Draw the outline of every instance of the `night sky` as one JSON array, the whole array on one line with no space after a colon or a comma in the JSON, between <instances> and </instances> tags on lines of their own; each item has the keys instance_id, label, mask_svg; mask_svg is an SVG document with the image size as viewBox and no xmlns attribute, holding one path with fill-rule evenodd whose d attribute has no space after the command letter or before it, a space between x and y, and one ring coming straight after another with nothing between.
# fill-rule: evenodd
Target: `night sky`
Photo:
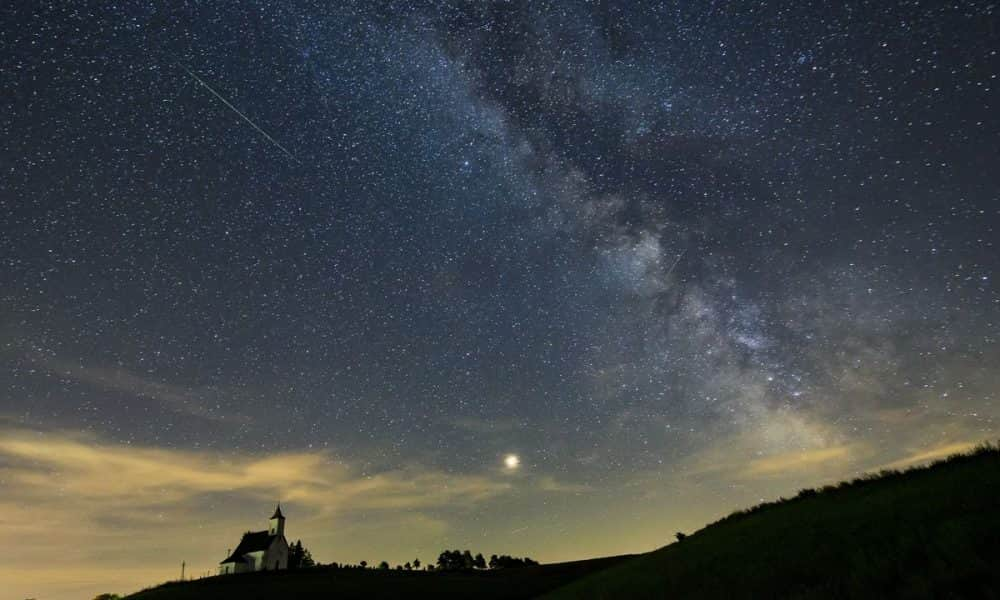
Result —
<instances>
[{"instance_id":1,"label":"night sky","mask_svg":"<svg viewBox=\"0 0 1000 600\"><path fill-rule=\"evenodd\" d=\"M103 591L126 592L179 575L211 571L247 529L261 529L280 498L289 532L324 562L433 560L444 547L530 556L544 562L653 549L735 509L869 470L929 461L1000 433L1000 247L1000 18L993 2L788 2L469 2L15 3L0 9L0 524L21 550L0 565L15 594L59 598Z\"/></svg>"}]
</instances>

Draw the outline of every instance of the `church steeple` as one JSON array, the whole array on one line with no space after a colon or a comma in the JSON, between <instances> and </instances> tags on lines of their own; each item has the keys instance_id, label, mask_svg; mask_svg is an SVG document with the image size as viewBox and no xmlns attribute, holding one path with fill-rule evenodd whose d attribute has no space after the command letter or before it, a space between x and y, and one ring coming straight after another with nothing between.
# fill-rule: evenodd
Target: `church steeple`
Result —
<instances>
[{"instance_id":1,"label":"church steeple","mask_svg":"<svg viewBox=\"0 0 1000 600\"><path fill-rule=\"evenodd\" d=\"M281 512L280 503L278 503L275 511L269 521L269 535L276 536L283 536L284 530L285 518Z\"/></svg>"}]
</instances>

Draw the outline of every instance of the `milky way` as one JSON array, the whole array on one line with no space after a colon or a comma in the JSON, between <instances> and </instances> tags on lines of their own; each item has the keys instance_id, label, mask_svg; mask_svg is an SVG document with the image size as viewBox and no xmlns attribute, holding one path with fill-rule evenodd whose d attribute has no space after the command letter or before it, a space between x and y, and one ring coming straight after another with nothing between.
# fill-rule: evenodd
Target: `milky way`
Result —
<instances>
[{"instance_id":1,"label":"milky way","mask_svg":"<svg viewBox=\"0 0 1000 600\"><path fill-rule=\"evenodd\" d=\"M296 514L327 534L308 540L320 560L405 559L453 546L474 546L551 560L649 549L734 508L868 469L907 464L997 436L1000 315L997 232L1000 221L1000 59L996 7L989 3L596 3L250 2L239 5L131 4L101 7L37 3L6 9L0 32L0 334L0 437L0 467L8 481L30 482L32 474L66 468L41 448L94 449L106 460L131 447L153 463L181 455L194 470L223 461L287 460L328 477L329 497L310 489L311 474L284 485L226 483L173 497L157 511L195 510L207 519L228 504L242 505L240 518L190 549L191 531L148 552L183 554L208 564L273 495L288 498L292 536ZM386 482L389 495L413 492L395 511L370 498L328 509L339 480ZM23 511L43 496L0 490L0 506ZM383 529L406 518L413 537L394 541ZM242 113L238 116L191 79L193 71ZM37 552L48 552L60 534L42 529ZM82 536L111 515L95 513L79 525ZM148 516L150 500L121 501ZM423 484L455 495L422 495Z\"/></svg>"}]
</instances>

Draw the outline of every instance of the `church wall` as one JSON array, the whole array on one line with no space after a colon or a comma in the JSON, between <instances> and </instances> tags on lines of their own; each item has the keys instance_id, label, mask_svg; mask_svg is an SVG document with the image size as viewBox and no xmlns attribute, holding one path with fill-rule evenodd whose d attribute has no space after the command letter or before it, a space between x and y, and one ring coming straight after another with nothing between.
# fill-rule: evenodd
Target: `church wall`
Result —
<instances>
[{"instance_id":1,"label":"church wall","mask_svg":"<svg viewBox=\"0 0 1000 600\"><path fill-rule=\"evenodd\" d=\"M279 569L288 569L288 546L283 537L278 537L272 544L268 551L267 568L273 571L276 560L279 565Z\"/></svg>"},{"instance_id":2,"label":"church wall","mask_svg":"<svg viewBox=\"0 0 1000 600\"><path fill-rule=\"evenodd\" d=\"M236 574L246 572L248 572L248 568L245 564L241 563L226 563L219 566L219 574L222 575Z\"/></svg>"},{"instance_id":3,"label":"church wall","mask_svg":"<svg viewBox=\"0 0 1000 600\"><path fill-rule=\"evenodd\" d=\"M263 560L264 555L266 551L257 551L249 553L244 557L253 562L249 566L248 570L255 571L262 570Z\"/></svg>"}]
</instances>

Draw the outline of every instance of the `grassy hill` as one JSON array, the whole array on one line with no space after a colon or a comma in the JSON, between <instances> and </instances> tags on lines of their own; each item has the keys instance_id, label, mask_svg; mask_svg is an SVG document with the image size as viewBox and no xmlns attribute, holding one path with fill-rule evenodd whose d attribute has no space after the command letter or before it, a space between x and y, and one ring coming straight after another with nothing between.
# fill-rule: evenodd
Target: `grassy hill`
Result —
<instances>
[{"instance_id":1,"label":"grassy hill","mask_svg":"<svg viewBox=\"0 0 1000 600\"><path fill-rule=\"evenodd\" d=\"M796 497L740 511L706 527L683 540L647 554L488 572L443 573L314 569L295 572L259 573L168 584L129 596L136 600L155 600L287 598L471 598L485 599L545 597L550 599L593 598L1000 598L1000 447L985 447L974 453L905 472L885 472L817 490L805 490Z\"/></svg>"},{"instance_id":2,"label":"grassy hill","mask_svg":"<svg viewBox=\"0 0 1000 600\"><path fill-rule=\"evenodd\" d=\"M1000 447L988 447L932 465L902 473L888 472L817 490L806 490L793 499L771 503L727 517L674 544L578 580L544 597L549 599L608 598L1000 598Z\"/></svg>"},{"instance_id":3,"label":"grassy hill","mask_svg":"<svg viewBox=\"0 0 1000 600\"><path fill-rule=\"evenodd\" d=\"M633 557L621 556L495 571L461 572L390 571L317 568L297 571L262 572L231 576L221 576L186 582L172 582L127 597L131 600L244 600L284 598L307 599L369 599L436 598L451 599L470 598L493 600L536 597L586 575Z\"/></svg>"}]
</instances>

